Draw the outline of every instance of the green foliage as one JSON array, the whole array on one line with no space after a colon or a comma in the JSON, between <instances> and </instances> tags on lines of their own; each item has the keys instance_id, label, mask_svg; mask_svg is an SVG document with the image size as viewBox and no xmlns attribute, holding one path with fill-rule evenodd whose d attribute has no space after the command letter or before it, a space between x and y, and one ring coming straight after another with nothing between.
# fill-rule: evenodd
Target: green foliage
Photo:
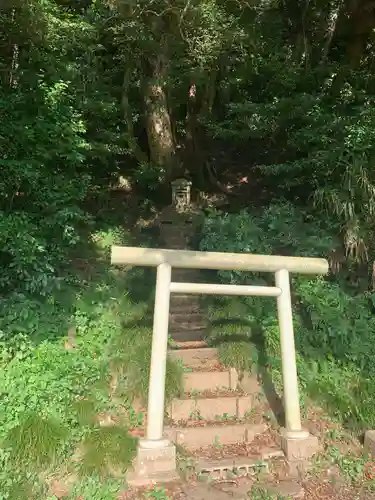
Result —
<instances>
[{"instance_id":1,"label":"green foliage","mask_svg":"<svg viewBox=\"0 0 375 500\"><path fill-rule=\"evenodd\" d=\"M0 231L3 243L1 254L1 260L4 266L0 285L0 289L19 293L48 295L57 284L55 275L59 261L65 255L68 248L76 245L80 238L76 228L86 219L78 204L84 197L87 191L89 178L84 172L80 172L80 183L75 182L74 178L80 170L86 145L82 135L84 131L79 123L80 119L69 102L71 98L65 85L60 85L55 88L46 90L42 87L40 97L33 93L32 97L26 95L21 99L17 95L14 110L8 97L2 105L10 106L8 120L3 120L0 132L5 145L2 167L7 174L0 180L0 193L2 201L0 209ZM35 107L30 110L24 121L14 121L12 116L22 116L22 111L31 100ZM35 146L35 140L40 137L44 139L44 144L40 141ZM64 141L60 141L60 136L64 136Z\"/></svg>"},{"instance_id":2,"label":"green foliage","mask_svg":"<svg viewBox=\"0 0 375 500\"><path fill-rule=\"evenodd\" d=\"M334 446L329 446L327 452L328 457L331 463L335 464L339 467L341 472L345 478L353 483L359 483L363 480L364 474L366 470L366 464L367 460L365 457L352 455L348 454L342 454L338 448Z\"/></svg>"},{"instance_id":3,"label":"green foliage","mask_svg":"<svg viewBox=\"0 0 375 500\"><path fill-rule=\"evenodd\" d=\"M248 206L263 200L263 210L207 217L201 249L325 256L342 245L355 262L371 260L374 253L374 90L371 23L365 26L367 45L359 48L346 33L357 32L357 13L336 2L311 2L302 8L297 2L224 2L220 0L161 2L30 0L0 11L0 141L1 145L0 218L0 428L3 498L41 498L45 493L35 471L48 461L66 461L85 440L92 471L113 461L112 455L103 456L104 442L114 446L116 430L98 430L95 415L120 407L127 415L127 425L138 425L143 417L131 407L134 398L145 400L148 388L151 330L148 303L152 289L146 272L129 270L124 274L108 267L110 244L133 244L124 227L133 201L138 215L151 202L108 189L122 175L134 191L155 197L166 166L153 163L153 149L162 146L164 132L156 141L149 134L154 117L149 105L150 89L165 97L164 118L171 123L170 152L180 169L170 176L187 173L205 189L205 165L212 164L216 175L229 174L230 182L246 174L250 188L239 204ZM344 272L339 279L293 279L295 327L302 388L326 402L346 422L371 425L374 420L372 388L374 329L371 306L374 296L363 293L365 277L359 276L355 287L344 281ZM280 364L276 311L272 300L254 298L213 307L211 341L220 344L220 356L242 369L253 363L265 363L259 352L266 350L276 374ZM75 496L103 499L117 494L119 485L93 477L80 483ZM270 276L222 271L219 279L237 284L247 280L267 285ZM167 398L180 393L181 367L167 361ZM22 442L27 442L38 464L22 469L19 459ZM133 448L124 431L117 439L124 442L123 462L129 461ZM358 269L353 264L344 270L350 279ZM95 432L102 436L94 447ZM116 379L111 395L107 387Z\"/></svg>"},{"instance_id":4,"label":"green foliage","mask_svg":"<svg viewBox=\"0 0 375 500\"><path fill-rule=\"evenodd\" d=\"M241 373L247 371L251 371L253 363L257 360L257 351L252 343L254 340L254 326L252 322L247 319L248 309L246 301L224 298L218 298L210 301L211 303L208 308L209 324L209 340L213 345L217 344L219 347L219 357L221 362L227 366L233 366Z\"/></svg>"},{"instance_id":5,"label":"green foliage","mask_svg":"<svg viewBox=\"0 0 375 500\"><path fill-rule=\"evenodd\" d=\"M2 452L1 462L2 464L2 469L0 475L0 479L2 488L0 495L1 500L10 500L14 498L21 500L28 500L40 497L42 489L38 476L35 472L27 471L23 468L17 468L14 463L9 461L7 455Z\"/></svg>"},{"instance_id":6,"label":"green foliage","mask_svg":"<svg viewBox=\"0 0 375 500\"><path fill-rule=\"evenodd\" d=\"M20 5L15 11L5 10L0 14L2 23L7 29L2 47L9 47L9 51L5 50L3 77L0 93L0 107L3 118L0 125L0 135L2 147L0 190L0 232L2 243L0 255L1 278L0 283L1 309L8 310L14 307L16 316L19 303L29 301L32 307L36 296L44 297L47 308L51 298L61 286L64 279L61 274L71 256L71 252L88 235L81 230L91 220L81 207L83 201L99 176L92 167L92 153L98 142L86 117L93 100L84 96L92 88L88 78L95 65L95 57L88 58L98 46L97 34L88 21L79 16L74 17L51 1L33 0ZM98 103L105 104L105 95ZM102 151L103 162L107 152ZM8 324L3 326L9 332Z\"/></svg>"},{"instance_id":7,"label":"green foliage","mask_svg":"<svg viewBox=\"0 0 375 500\"><path fill-rule=\"evenodd\" d=\"M294 323L296 343L298 351L297 359L302 389L328 406L335 416L351 427L359 428L373 425L373 404L374 394L371 382L374 376L373 365L375 338L375 324L373 320L367 293L359 293L355 286L351 287L340 279L309 278L298 276L293 278ZM323 256L327 255L334 240L334 229L289 205L272 205L261 213L219 214L212 213L207 219L200 246L201 250L297 255ZM228 306L219 313L222 318L220 326L222 337L215 336L218 326L212 322L213 341L222 339L225 343L221 348L226 361L245 366L246 361L250 364L252 344L248 343L247 353L243 360L239 360L238 332L228 325L235 319L243 325L250 325L250 340L258 347L258 364L269 364L273 367L275 379L279 379L281 367L278 326L275 303L265 298L251 297L236 300L240 316L232 315L233 306ZM270 277L259 273L245 273L227 271L218 273L223 282L270 284ZM241 342L246 342L246 335L249 331L249 326L243 326Z\"/></svg>"},{"instance_id":8,"label":"green foliage","mask_svg":"<svg viewBox=\"0 0 375 500\"><path fill-rule=\"evenodd\" d=\"M49 465L54 462L59 450L67 437L67 429L64 429L59 421L51 418L41 418L37 415L30 413L22 419L19 425L12 428L7 434L3 444L7 450L7 448L11 450L11 459L15 461L19 466L23 464L24 467L34 464L38 467Z\"/></svg>"},{"instance_id":9,"label":"green foliage","mask_svg":"<svg viewBox=\"0 0 375 500\"><path fill-rule=\"evenodd\" d=\"M226 366L233 366L240 373L247 372L251 372L253 364L257 359L257 350L249 342L232 340L230 332L228 335L228 341L220 343L219 348L219 358L222 364Z\"/></svg>"},{"instance_id":10,"label":"green foliage","mask_svg":"<svg viewBox=\"0 0 375 500\"><path fill-rule=\"evenodd\" d=\"M41 498L41 492L45 486L39 475L47 469L57 474L65 467L78 469L82 476L73 491L91 493L93 498L115 498L120 484L104 480L102 487L94 479L96 474L107 477L128 467L135 453L135 440L128 433L128 428L140 425L143 417L132 408L132 398L146 396L149 368L151 329L135 325L144 322L147 326L147 299L153 284L147 281L143 272L134 273L131 269L122 274L111 268L108 259L108 250L111 244L130 240L127 233L114 226L110 230L93 233L91 239L95 244L95 271L81 281L81 287L77 288L75 283L80 277L80 272L71 268L64 296L69 302L51 303L50 309L44 310L44 302L35 300L35 307L29 313L32 320L30 327L43 328L39 333L40 341L36 344L34 336L30 336L23 318L18 318L24 333L12 337L4 326L4 335L8 334L1 344L0 392L3 409L1 416L0 448L3 454L3 474L0 478L4 500L12 498ZM182 369L168 362L168 395L175 394L180 390ZM97 425L100 414L119 415L120 425L105 427ZM64 324L59 325L62 319L75 325L75 344L69 350L65 344L69 340ZM124 290L129 290L130 283L134 293L141 284L141 293L136 304ZM111 387L111 382L119 374L117 387ZM45 313L43 323L38 323L37 318ZM92 258L91 254L87 256L88 266ZM80 462L73 461L78 453ZM144 296L145 285L148 295ZM51 336L54 331L60 334Z\"/></svg>"},{"instance_id":11,"label":"green foliage","mask_svg":"<svg viewBox=\"0 0 375 500\"><path fill-rule=\"evenodd\" d=\"M97 475L94 475L76 484L68 498L72 500L75 500L80 497L85 498L91 498L94 500L117 500L123 488L123 480L105 479Z\"/></svg>"},{"instance_id":12,"label":"green foliage","mask_svg":"<svg viewBox=\"0 0 375 500\"><path fill-rule=\"evenodd\" d=\"M99 472L101 476L111 475L115 469L121 467L126 469L130 466L136 450L136 444L134 438L129 436L126 429L116 426L94 428L86 435L82 443L83 451L82 472L89 475Z\"/></svg>"},{"instance_id":13,"label":"green foliage","mask_svg":"<svg viewBox=\"0 0 375 500\"><path fill-rule=\"evenodd\" d=\"M118 376L123 378L123 389L129 397L136 398L140 398L144 403L147 401L149 378L149 373L151 358L152 332L150 327L146 328L135 327L128 329L128 334L117 339L117 342L111 346L111 354L110 356L113 369ZM182 383L183 367L167 358L166 377L166 400L168 401L182 392ZM142 318L138 318L138 323L142 323ZM124 366L126 370L124 379Z\"/></svg>"},{"instance_id":14,"label":"green foliage","mask_svg":"<svg viewBox=\"0 0 375 500\"><path fill-rule=\"evenodd\" d=\"M43 415L54 415L66 421L65 409L72 399L83 394L87 387L100 380L103 360L99 359L93 359L88 352L67 351L61 343L45 342L36 349L33 349L25 359L16 356L9 364L0 371L1 402L4 408L1 421L1 431L3 435L21 423L24 414L30 412Z\"/></svg>"},{"instance_id":15,"label":"green foliage","mask_svg":"<svg viewBox=\"0 0 375 500\"><path fill-rule=\"evenodd\" d=\"M271 494L266 490L265 489L260 487L259 488L255 487L257 488L253 488L251 493L253 500L284 500L282 499L284 498L279 495L275 494Z\"/></svg>"},{"instance_id":16,"label":"green foliage","mask_svg":"<svg viewBox=\"0 0 375 500\"><path fill-rule=\"evenodd\" d=\"M168 496L166 491L165 488L154 487L153 489L145 493L144 494L144 498L156 500L170 500L171 497Z\"/></svg>"},{"instance_id":17,"label":"green foliage","mask_svg":"<svg viewBox=\"0 0 375 500\"><path fill-rule=\"evenodd\" d=\"M214 134L239 149L244 141L254 145L252 177L252 182L258 182L268 190L271 196L279 198L282 190L282 196L302 204L313 203L320 212L327 214L342 227L345 244L349 253L358 260L365 260L367 250L372 251L372 215L374 208L375 180L372 167L374 152L374 100L372 75L348 72L339 83L335 76L339 69L331 64L306 69L288 59L283 51L279 51L271 57L257 59L255 66L250 67L247 61L238 62L235 75L242 92L234 93L235 98L227 104L225 118L218 122L210 121L208 125ZM257 143L266 147L266 152L257 150Z\"/></svg>"}]
</instances>

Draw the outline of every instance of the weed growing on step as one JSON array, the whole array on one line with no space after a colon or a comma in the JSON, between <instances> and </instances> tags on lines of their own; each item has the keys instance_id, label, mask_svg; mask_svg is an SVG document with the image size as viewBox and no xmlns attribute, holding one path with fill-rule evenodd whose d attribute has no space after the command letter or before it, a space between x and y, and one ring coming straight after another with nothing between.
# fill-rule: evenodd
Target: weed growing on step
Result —
<instances>
[{"instance_id":1,"label":"weed growing on step","mask_svg":"<svg viewBox=\"0 0 375 500\"><path fill-rule=\"evenodd\" d=\"M250 372L256 360L256 350L252 344L248 341L228 341L219 344L219 361L225 366L230 366L236 368L240 375L244 372Z\"/></svg>"},{"instance_id":2,"label":"weed growing on step","mask_svg":"<svg viewBox=\"0 0 375 500\"><path fill-rule=\"evenodd\" d=\"M145 493L144 494L144 498L156 500L171 500L171 497L167 495L167 490L166 492L165 488L160 488L155 486L153 489Z\"/></svg>"},{"instance_id":3,"label":"weed growing on step","mask_svg":"<svg viewBox=\"0 0 375 500\"><path fill-rule=\"evenodd\" d=\"M246 412L244 417L245 421L250 421L254 420L255 414L255 408L251 408L250 410Z\"/></svg>"},{"instance_id":4,"label":"weed growing on step","mask_svg":"<svg viewBox=\"0 0 375 500\"><path fill-rule=\"evenodd\" d=\"M228 413L225 413L221 415L215 415L215 421L222 422L229 422L233 421L233 422L237 420L238 419L234 416L229 415Z\"/></svg>"},{"instance_id":5,"label":"weed growing on step","mask_svg":"<svg viewBox=\"0 0 375 500\"><path fill-rule=\"evenodd\" d=\"M271 494L267 491L261 488L253 488L251 491L251 499L254 500L288 500L288 498L282 497L279 495L273 495Z\"/></svg>"},{"instance_id":6,"label":"weed growing on step","mask_svg":"<svg viewBox=\"0 0 375 500\"><path fill-rule=\"evenodd\" d=\"M223 447L224 446L220 443L220 439L219 436L215 436L213 446L213 448L218 449L222 449Z\"/></svg>"},{"instance_id":7,"label":"weed growing on step","mask_svg":"<svg viewBox=\"0 0 375 500\"><path fill-rule=\"evenodd\" d=\"M200 391L196 389L194 389L190 391L190 397L193 399L197 399L199 397L200 393Z\"/></svg>"},{"instance_id":8,"label":"weed growing on step","mask_svg":"<svg viewBox=\"0 0 375 500\"><path fill-rule=\"evenodd\" d=\"M199 409L197 409L195 410L189 414L189 419L201 422L205 421Z\"/></svg>"},{"instance_id":9,"label":"weed growing on step","mask_svg":"<svg viewBox=\"0 0 375 500\"><path fill-rule=\"evenodd\" d=\"M190 455L189 451L181 445L176 444L176 448L177 460L178 467L181 477L188 481L189 480L194 477L195 473L196 463L196 459Z\"/></svg>"},{"instance_id":10,"label":"weed growing on step","mask_svg":"<svg viewBox=\"0 0 375 500\"><path fill-rule=\"evenodd\" d=\"M93 475L74 485L69 496L68 495L67 500L75 500L79 498L97 500L116 500L121 497L124 487L123 480L110 479L101 477L97 475ZM56 497L51 497L51 499L55 500Z\"/></svg>"},{"instance_id":11,"label":"weed growing on step","mask_svg":"<svg viewBox=\"0 0 375 500\"><path fill-rule=\"evenodd\" d=\"M126 428L112 425L103 427L95 427L89 430L82 441L82 445L83 458L80 469L80 472L86 475L91 475L99 472L102 477L110 476L116 469L122 472L131 466L131 462L136 450L136 442L128 433Z\"/></svg>"},{"instance_id":12,"label":"weed growing on step","mask_svg":"<svg viewBox=\"0 0 375 500\"><path fill-rule=\"evenodd\" d=\"M151 328L143 327L136 327L133 321L124 323L124 327L127 329L127 335L117 337L113 343L109 347L112 371L117 376L118 391L123 390L126 395L132 399L139 398L145 405L147 400L149 377L149 370L151 358L152 334ZM166 385L166 401L168 402L171 398L179 395L182 390L182 380L183 370L181 365L167 358ZM141 320L135 319L138 323Z\"/></svg>"},{"instance_id":13,"label":"weed growing on step","mask_svg":"<svg viewBox=\"0 0 375 500\"><path fill-rule=\"evenodd\" d=\"M365 470L366 464L368 461L367 457L359 456L355 456L347 454L343 454L336 446L329 446L326 452L326 458L333 464L338 466L343 476L348 480L353 483L358 483L362 481L364 477Z\"/></svg>"}]
</instances>

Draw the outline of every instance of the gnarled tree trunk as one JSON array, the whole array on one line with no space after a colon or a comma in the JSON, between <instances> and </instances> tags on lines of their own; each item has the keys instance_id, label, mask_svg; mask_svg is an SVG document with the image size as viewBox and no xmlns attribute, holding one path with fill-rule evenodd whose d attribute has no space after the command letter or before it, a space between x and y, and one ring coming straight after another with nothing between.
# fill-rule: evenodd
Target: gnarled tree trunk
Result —
<instances>
[{"instance_id":1,"label":"gnarled tree trunk","mask_svg":"<svg viewBox=\"0 0 375 500\"><path fill-rule=\"evenodd\" d=\"M345 42L346 46L346 54L347 60L352 67L358 66L365 52L366 46L372 32L375 27L375 0L347 0L340 19L337 31L337 37Z\"/></svg>"},{"instance_id":2,"label":"gnarled tree trunk","mask_svg":"<svg viewBox=\"0 0 375 500\"><path fill-rule=\"evenodd\" d=\"M150 161L160 168L160 179L162 183L168 183L173 176L178 165L177 161L175 144L172 126L165 89L165 82L166 70L164 58L160 55L151 61L149 61L151 68L151 74L145 86L144 103L145 101L145 114L146 126L150 155Z\"/></svg>"}]
</instances>

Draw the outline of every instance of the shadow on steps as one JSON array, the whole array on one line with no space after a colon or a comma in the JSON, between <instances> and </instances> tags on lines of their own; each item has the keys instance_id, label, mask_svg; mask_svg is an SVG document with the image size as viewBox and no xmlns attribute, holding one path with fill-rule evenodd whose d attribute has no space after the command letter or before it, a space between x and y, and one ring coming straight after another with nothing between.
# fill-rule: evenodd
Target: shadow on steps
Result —
<instances>
[{"instance_id":1,"label":"shadow on steps","mask_svg":"<svg viewBox=\"0 0 375 500\"><path fill-rule=\"evenodd\" d=\"M285 413L282 399L276 391L272 376L269 370L270 364L265 348L263 334L258 334L256 339L252 338L251 341L258 353L256 365L256 375L259 382L262 387L264 394L271 409L278 423L281 427L285 427ZM248 335L237 334L235 338L231 334L227 335L222 335L208 343L210 346L219 348L222 343L244 342L248 343L250 340Z\"/></svg>"}]
</instances>

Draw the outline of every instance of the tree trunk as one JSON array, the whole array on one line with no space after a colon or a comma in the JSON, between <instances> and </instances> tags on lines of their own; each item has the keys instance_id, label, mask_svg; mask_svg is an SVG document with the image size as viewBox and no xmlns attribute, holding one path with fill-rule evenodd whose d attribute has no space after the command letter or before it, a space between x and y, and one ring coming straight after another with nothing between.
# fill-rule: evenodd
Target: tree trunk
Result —
<instances>
[{"instance_id":1,"label":"tree trunk","mask_svg":"<svg viewBox=\"0 0 375 500\"><path fill-rule=\"evenodd\" d=\"M160 168L160 179L162 183L168 183L172 178L176 169L177 165L176 151L171 120L169 112L165 88L165 65L162 56L158 56L151 62L151 76L146 84L145 93L145 104L146 126L150 155L150 161Z\"/></svg>"},{"instance_id":2,"label":"tree trunk","mask_svg":"<svg viewBox=\"0 0 375 500\"><path fill-rule=\"evenodd\" d=\"M360 64L361 60L364 55L367 43L375 26L375 4L374 0L347 0L344 10L339 21L339 26L337 30L337 38L345 41L346 45L346 57L348 62L352 67L356 67Z\"/></svg>"},{"instance_id":3,"label":"tree trunk","mask_svg":"<svg viewBox=\"0 0 375 500\"><path fill-rule=\"evenodd\" d=\"M14 28L18 22L16 9L10 9L5 7L4 12L2 12L3 25L0 32L0 44L1 50L0 54L1 60L1 81L4 86L14 88L17 86L17 76L19 64L19 47L15 40Z\"/></svg>"},{"instance_id":4,"label":"tree trunk","mask_svg":"<svg viewBox=\"0 0 375 500\"><path fill-rule=\"evenodd\" d=\"M185 147L186 155L185 153L186 168L190 173L194 186L200 189L204 189L204 174L203 176L204 163L199 138L200 133L199 128L198 117L197 88L195 83L192 83L189 88L187 103L186 128L186 143Z\"/></svg>"},{"instance_id":5,"label":"tree trunk","mask_svg":"<svg viewBox=\"0 0 375 500\"><path fill-rule=\"evenodd\" d=\"M340 4L328 14L325 25L324 34L325 41L323 47L321 57L321 63L327 60L331 49L332 43L335 37L341 10L342 6Z\"/></svg>"}]
</instances>

